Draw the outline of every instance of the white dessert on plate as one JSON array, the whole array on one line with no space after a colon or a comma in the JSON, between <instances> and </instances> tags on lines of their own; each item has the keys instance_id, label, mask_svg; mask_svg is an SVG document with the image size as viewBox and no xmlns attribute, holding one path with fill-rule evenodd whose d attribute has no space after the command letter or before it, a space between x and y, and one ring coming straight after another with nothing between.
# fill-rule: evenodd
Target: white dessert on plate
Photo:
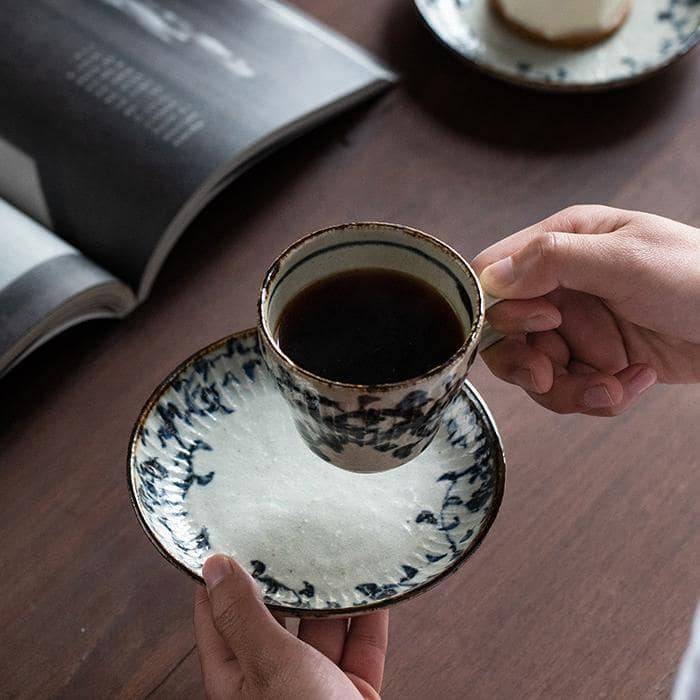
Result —
<instances>
[{"instance_id":1,"label":"white dessert on plate","mask_svg":"<svg viewBox=\"0 0 700 700\"><path fill-rule=\"evenodd\" d=\"M533 39L549 44L572 47L579 47L593 44L611 35L622 25L630 9L632 0L491 0L493 8L512 28Z\"/></svg>"}]
</instances>

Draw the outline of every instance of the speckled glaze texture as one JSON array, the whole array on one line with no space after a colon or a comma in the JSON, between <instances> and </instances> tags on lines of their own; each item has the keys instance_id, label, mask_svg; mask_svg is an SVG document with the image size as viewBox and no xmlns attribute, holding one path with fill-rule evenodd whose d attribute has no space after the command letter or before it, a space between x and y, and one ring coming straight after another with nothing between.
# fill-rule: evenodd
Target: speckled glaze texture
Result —
<instances>
[{"instance_id":1,"label":"speckled glaze texture","mask_svg":"<svg viewBox=\"0 0 700 700\"><path fill-rule=\"evenodd\" d=\"M314 233L291 246L272 265L263 282L259 305L259 333L265 361L289 407L299 434L316 455L341 468L362 472L376 472L397 467L410 461L426 449L438 429L442 414L458 393L476 354L483 324L484 300L475 275L468 265L455 251L436 239L417 230L393 224L368 222L340 225ZM357 385L330 381L306 371L285 355L277 343L275 329L284 305L307 285L333 273L368 267L380 267L415 275L435 288L446 298L462 323L466 340L455 354L438 367L417 378L393 384Z\"/></svg>"},{"instance_id":2,"label":"speckled glaze texture","mask_svg":"<svg viewBox=\"0 0 700 700\"><path fill-rule=\"evenodd\" d=\"M607 39L586 48L575 49L555 48L520 36L504 23L491 8L489 0L415 0L415 4L426 23L443 43L474 66L495 77L525 86L552 91L590 91L607 89L636 82L655 73L689 51L700 40L700 0L634 0L627 18L619 30Z\"/></svg>"},{"instance_id":3,"label":"speckled glaze texture","mask_svg":"<svg viewBox=\"0 0 700 700\"><path fill-rule=\"evenodd\" d=\"M289 614L308 616L349 615L400 602L426 589L457 568L479 545L493 522L504 492L505 464L499 436L483 402L471 387L465 384L441 418L435 440L420 456L400 469L374 474L358 474L332 467L309 451L295 430L285 404L263 362L257 335L252 329L215 343L184 363L152 394L135 426L128 458L128 477L135 509L145 530L162 555L199 580L204 560L214 552L228 552L244 565L260 585L269 606Z\"/></svg>"}]
</instances>

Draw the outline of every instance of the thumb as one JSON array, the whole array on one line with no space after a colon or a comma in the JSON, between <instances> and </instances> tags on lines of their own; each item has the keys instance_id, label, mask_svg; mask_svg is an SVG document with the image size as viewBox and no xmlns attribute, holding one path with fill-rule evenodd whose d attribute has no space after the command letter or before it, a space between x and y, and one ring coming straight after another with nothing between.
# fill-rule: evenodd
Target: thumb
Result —
<instances>
[{"instance_id":1,"label":"thumb","mask_svg":"<svg viewBox=\"0 0 700 700\"><path fill-rule=\"evenodd\" d=\"M547 232L533 239L520 250L486 267L481 274L480 280L486 292L496 297L525 299L542 296L560 287L586 292L598 296L609 297L620 280L621 270L619 251L615 250L616 240L614 234L581 234L561 232Z\"/></svg>"},{"instance_id":2,"label":"thumb","mask_svg":"<svg viewBox=\"0 0 700 700\"><path fill-rule=\"evenodd\" d=\"M227 643L244 670L274 664L282 647L286 646L292 637L274 618L263 602L258 586L247 572L231 558L222 554L218 554L211 557L205 562L202 573L206 584L215 627Z\"/></svg>"}]
</instances>

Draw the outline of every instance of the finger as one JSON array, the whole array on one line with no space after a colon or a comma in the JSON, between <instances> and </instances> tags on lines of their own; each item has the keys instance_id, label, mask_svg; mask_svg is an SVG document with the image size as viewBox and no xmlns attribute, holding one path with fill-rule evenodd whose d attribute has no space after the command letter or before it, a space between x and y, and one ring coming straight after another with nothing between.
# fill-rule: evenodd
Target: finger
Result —
<instances>
[{"instance_id":1,"label":"finger","mask_svg":"<svg viewBox=\"0 0 700 700\"><path fill-rule=\"evenodd\" d=\"M379 693L381 687L388 641L388 628L389 616L387 611L379 611L368 615L352 618L346 640L340 664L341 669L347 673L354 674L368 683Z\"/></svg>"},{"instance_id":2,"label":"finger","mask_svg":"<svg viewBox=\"0 0 700 700\"><path fill-rule=\"evenodd\" d=\"M599 371L590 365L579 361L571 361L566 369L573 374L590 374Z\"/></svg>"},{"instance_id":3,"label":"finger","mask_svg":"<svg viewBox=\"0 0 700 700\"><path fill-rule=\"evenodd\" d=\"M202 674L209 697L221 697L225 688L238 687L242 679L241 669L230 648L214 626L210 602L206 590L203 586L197 585L195 589L194 602L194 629L198 655Z\"/></svg>"},{"instance_id":4,"label":"finger","mask_svg":"<svg viewBox=\"0 0 700 700\"><path fill-rule=\"evenodd\" d=\"M250 575L232 559L224 555L218 554L209 558L204 564L203 571L215 626L221 636L227 643L245 671L250 670L258 671L267 664L276 664L275 660L294 638L279 624L265 606L262 600L259 588Z\"/></svg>"},{"instance_id":5,"label":"finger","mask_svg":"<svg viewBox=\"0 0 700 700\"><path fill-rule=\"evenodd\" d=\"M568 344L557 331L553 330L544 332L534 333L527 336L528 345L533 348L546 355L556 367L566 368L570 362L570 350Z\"/></svg>"},{"instance_id":6,"label":"finger","mask_svg":"<svg viewBox=\"0 0 700 700\"><path fill-rule=\"evenodd\" d=\"M556 294L557 304L563 318L561 326L557 330L565 338L572 357L606 374L614 375L629 365L624 338L617 321L606 304L594 296L577 292L568 291L563 294Z\"/></svg>"},{"instance_id":7,"label":"finger","mask_svg":"<svg viewBox=\"0 0 700 700\"><path fill-rule=\"evenodd\" d=\"M497 242L480 253L474 258L471 264L478 275L489 265L513 254L527 245L534 239L551 232L558 231L573 233L600 234L614 231L628 223L633 218L633 212L599 205L577 205L560 211L535 224L525 228Z\"/></svg>"},{"instance_id":8,"label":"finger","mask_svg":"<svg viewBox=\"0 0 700 700\"><path fill-rule=\"evenodd\" d=\"M488 266L481 274L480 279L485 290L496 297L526 299L542 296L561 287L580 291L606 298L614 291L620 279L620 253L617 238L613 235L577 234L562 232L550 232L533 239L526 246Z\"/></svg>"},{"instance_id":9,"label":"finger","mask_svg":"<svg viewBox=\"0 0 700 700\"><path fill-rule=\"evenodd\" d=\"M494 375L505 381L519 386L529 392L538 393L545 393L551 389L553 378L553 370L551 361L544 353L512 337L507 337L482 352L482 357L489 368Z\"/></svg>"},{"instance_id":10,"label":"finger","mask_svg":"<svg viewBox=\"0 0 700 700\"><path fill-rule=\"evenodd\" d=\"M561 324L562 319L558 308L542 297L534 299L524 300L508 300L497 303L487 311L486 316L489 323L493 328L506 335L537 332L555 329Z\"/></svg>"},{"instance_id":11,"label":"finger","mask_svg":"<svg viewBox=\"0 0 700 700\"><path fill-rule=\"evenodd\" d=\"M207 668L217 667L227 663L235 658L233 652L218 632L214 624L209 598L206 589L198 584L195 589L194 612L194 619L195 635L198 647L200 658L205 657ZM203 660L202 667L206 666Z\"/></svg>"},{"instance_id":12,"label":"finger","mask_svg":"<svg viewBox=\"0 0 700 700\"><path fill-rule=\"evenodd\" d=\"M339 663L342 656L347 630L347 619L316 620L304 619L300 621L298 638L321 652L335 664Z\"/></svg>"},{"instance_id":13,"label":"finger","mask_svg":"<svg viewBox=\"0 0 700 700\"><path fill-rule=\"evenodd\" d=\"M573 413L584 413L592 415L613 415L615 407L621 405L624 397L624 391L621 383L616 377L595 371L584 374L574 374L570 372L556 373L550 390L543 394L529 394L537 403L555 412L564 414Z\"/></svg>"},{"instance_id":14,"label":"finger","mask_svg":"<svg viewBox=\"0 0 700 700\"><path fill-rule=\"evenodd\" d=\"M621 382L627 394L633 394L639 396L652 386L657 382L657 373L652 367L640 363L630 366L616 375L617 379Z\"/></svg>"},{"instance_id":15,"label":"finger","mask_svg":"<svg viewBox=\"0 0 700 700\"><path fill-rule=\"evenodd\" d=\"M636 404L644 392L656 383L657 377L656 371L652 368L646 365L640 364L636 364L626 368L614 376L619 380L623 388L623 398L618 404L608 409L602 409L591 414L599 416L616 416L628 410Z\"/></svg>"}]
</instances>

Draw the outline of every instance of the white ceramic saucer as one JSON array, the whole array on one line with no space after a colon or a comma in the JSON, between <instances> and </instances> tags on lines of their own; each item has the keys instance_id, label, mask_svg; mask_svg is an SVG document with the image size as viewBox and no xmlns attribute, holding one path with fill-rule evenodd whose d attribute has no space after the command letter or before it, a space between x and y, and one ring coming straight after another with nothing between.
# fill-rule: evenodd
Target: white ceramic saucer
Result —
<instances>
[{"instance_id":1,"label":"white ceramic saucer","mask_svg":"<svg viewBox=\"0 0 700 700\"><path fill-rule=\"evenodd\" d=\"M622 27L608 39L587 49L569 50L549 47L521 37L495 16L488 0L415 0L415 4L426 23L441 41L461 57L486 73L509 82L549 91L588 91L603 90L639 81L655 73L689 51L700 39L700 3L696 0L634 0L629 16Z\"/></svg>"},{"instance_id":2,"label":"white ceramic saucer","mask_svg":"<svg viewBox=\"0 0 700 700\"><path fill-rule=\"evenodd\" d=\"M214 343L180 365L153 394L140 414L131 439L128 461L128 478L134 506L148 537L168 560L199 580L204 560L214 552L228 552L250 571L263 589L268 606L293 616L352 615L399 602L431 586L458 567L481 543L495 518L504 491L505 465L502 446L492 419L481 398L468 383L450 410L431 446L414 461L385 473L359 474L341 470L315 456L296 433L286 404L277 392L261 358L256 331L251 329Z\"/></svg>"}]
</instances>

